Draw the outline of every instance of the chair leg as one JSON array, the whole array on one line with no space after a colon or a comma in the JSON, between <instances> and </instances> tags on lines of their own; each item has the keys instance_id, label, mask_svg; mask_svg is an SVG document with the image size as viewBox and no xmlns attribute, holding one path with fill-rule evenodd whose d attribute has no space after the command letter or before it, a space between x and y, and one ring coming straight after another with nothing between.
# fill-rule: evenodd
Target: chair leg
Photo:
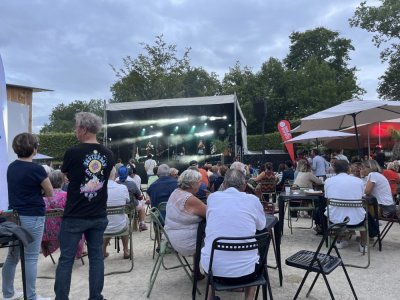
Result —
<instances>
[{"instance_id":1,"label":"chair leg","mask_svg":"<svg viewBox=\"0 0 400 300\"><path fill-rule=\"evenodd\" d=\"M326 276L323 272L322 274L323 278L326 284L332 300L336 299L334 297L328 281Z\"/></svg>"},{"instance_id":2,"label":"chair leg","mask_svg":"<svg viewBox=\"0 0 400 300\"><path fill-rule=\"evenodd\" d=\"M164 257L164 253L161 253L161 250L156 259L156 261L150 276L149 285L147 296L147 298L149 297L156 279L161 265Z\"/></svg>"},{"instance_id":3,"label":"chair leg","mask_svg":"<svg viewBox=\"0 0 400 300\"><path fill-rule=\"evenodd\" d=\"M264 274L266 281L266 283L268 290L269 295L271 300L273 300L272 290L269 278L269 275L267 269L265 269L265 274ZM265 299L267 299L266 292L264 298ZM264 290L263 291L264 293Z\"/></svg>"},{"instance_id":4,"label":"chair leg","mask_svg":"<svg viewBox=\"0 0 400 300\"><path fill-rule=\"evenodd\" d=\"M301 283L293 299L295 299L293 300L297 299L298 296L308 276L310 272L311 271L307 271L304 277L303 278Z\"/></svg>"},{"instance_id":5,"label":"chair leg","mask_svg":"<svg viewBox=\"0 0 400 300\"><path fill-rule=\"evenodd\" d=\"M344 264L342 263L341 265L344 271L346 277L351 289L355 299L357 300L358 299L355 291L349 276L346 269Z\"/></svg>"},{"instance_id":6,"label":"chair leg","mask_svg":"<svg viewBox=\"0 0 400 300\"><path fill-rule=\"evenodd\" d=\"M311 286L310 287L309 291L307 293L306 297L309 297L310 294L320 274L321 273L317 273L313 281Z\"/></svg>"}]
</instances>

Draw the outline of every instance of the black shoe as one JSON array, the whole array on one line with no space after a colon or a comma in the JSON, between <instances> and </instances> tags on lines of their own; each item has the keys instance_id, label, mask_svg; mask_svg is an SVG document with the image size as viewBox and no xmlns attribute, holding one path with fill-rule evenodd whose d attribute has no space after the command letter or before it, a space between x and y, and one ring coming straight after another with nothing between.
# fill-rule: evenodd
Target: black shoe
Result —
<instances>
[{"instance_id":1,"label":"black shoe","mask_svg":"<svg viewBox=\"0 0 400 300\"><path fill-rule=\"evenodd\" d=\"M0 268L2 268L4 264L5 263L0 263Z\"/></svg>"}]
</instances>

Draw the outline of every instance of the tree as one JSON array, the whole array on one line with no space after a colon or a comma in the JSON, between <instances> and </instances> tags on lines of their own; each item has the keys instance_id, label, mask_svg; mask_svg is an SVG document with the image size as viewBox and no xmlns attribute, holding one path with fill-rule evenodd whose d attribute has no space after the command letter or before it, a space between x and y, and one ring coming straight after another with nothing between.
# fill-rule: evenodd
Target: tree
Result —
<instances>
[{"instance_id":1,"label":"tree","mask_svg":"<svg viewBox=\"0 0 400 300\"><path fill-rule=\"evenodd\" d=\"M99 99L93 99L88 102L77 100L67 105L63 104L57 105L52 111L49 117L50 123L44 125L40 131L41 134L46 133L65 133L74 131L75 121L74 117L77 112L83 111L87 112L91 112L103 118L104 110L104 101Z\"/></svg>"},{"instance_id":2,"label":"tree","mask_svg":"<svg viewBox=\"0 0 400 300\"><path fill-rule=\"evenodd\" d=\"M288 101L292 103L292 108L297 101L296 110L291 113L300 118L335 105L341 102L358 96L366 92L357 85L355 73L356 69L348 67L349 56L349 52L354 49L350 40L339 37L339 33L320 27L315 29L302 32L295 32L290 35L291 44L289 53L284 60L288 72L287 76L288 86L287 97Z\"/></svg>"},{"instance_id":3,"label":"tree","mask_svg":"<svg viewBox=\"0 0 400 300\"><path fill-rule=\"evenodd\" d=\"M126 102L142 100L164 99L168 98L206 96L213 95L219 92L220 88L218 79L215 73L210 74L202 68L191 67L189 57L190 48L186 49L181 58L177 57L177 48L175 44L168 45L163 39L162 35L156 37L155 44L152 45L141 43L146 54L139 54L137 58L133 59L129 56L123 59L123 67L119 69L112 66L118 80L113 85L111 89L113 96L112 102Z\"/></svg>"},{"instance_id":4,"label":"tree","mask_svg":"<svg viewBox=\"0 0 400 300\"><path fill-rule=\"evenodd\" d=\"M400 79L400 74L399 70L400 64L400 47L399 43L400 29L400 21L399 17L400 13L400 1L396 0L380 0L381 4L380 6L367 6L365 1L363 2L357 7L353 17L349 21L351 26L359 27L375 34L372 39L372 40L376 47L386 46L381 53L381 60L389 62L389 66L384 75L379 78L381 80L378 88L378 92L381 97L388 99L400 99L400 89L399 85ZM388 45L389 42L393 42L392 43Z\"/></svg>"},{"instance_id":5,"label":"tree","mask_svg":"<svg viewBox=\"0 0 400 300\"><path fill-rule=\"evenodd\" d=\"M223 79L222 84L222 94L232 94L236 93L237 96L240 101L240 105L243 112L247 120L247 126L249 134L253 134L261 131L261 125L257 121L254 116L253 111L253 102L259 99L259 88L256 75L252 72L251 68L246 66L242 68L239 62L237 61L234 67L230 68L228 73L226 73Z\"/></svg>"}]
</instances>

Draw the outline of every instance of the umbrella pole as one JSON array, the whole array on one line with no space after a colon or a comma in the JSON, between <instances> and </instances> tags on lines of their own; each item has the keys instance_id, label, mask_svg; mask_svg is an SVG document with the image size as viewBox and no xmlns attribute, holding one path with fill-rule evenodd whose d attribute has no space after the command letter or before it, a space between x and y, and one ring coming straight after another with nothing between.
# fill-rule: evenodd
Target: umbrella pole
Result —
<instances>
[{"instance_id":1,"label":"umbrella pole","mask_svg":"<svg viewBox=\"0 0 400 300\"><path fill-rule=\"evenodd\" d=\"M350 115L352 116L355 129L355 131L357 143L358 153L360 159L361 157L361 151L360 147L359 138L358 130L356 120L356 114L354 113Z\"/></svg>"}]
</instances>

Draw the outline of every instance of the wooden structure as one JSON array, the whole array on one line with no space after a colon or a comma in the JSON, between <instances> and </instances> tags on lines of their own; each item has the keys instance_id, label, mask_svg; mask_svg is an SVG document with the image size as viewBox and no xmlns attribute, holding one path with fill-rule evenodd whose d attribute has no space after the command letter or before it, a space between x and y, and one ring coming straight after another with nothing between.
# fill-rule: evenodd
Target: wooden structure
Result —
<instances>
[{"instance_id":1,"label":"wooden structure","mask_svg":"<svg viewBox=\"0 0 400 300\"><path fill-rule=\"evenodd\" d=\"M6 84L7 96L7 100L13 102L19 103L21 104L28 105L29 109L29 132L32 132L32 96L34 92L54 91L52 90L46 89L33 87L25 86L10 84Z\"/></svg>"}]
</instances>

